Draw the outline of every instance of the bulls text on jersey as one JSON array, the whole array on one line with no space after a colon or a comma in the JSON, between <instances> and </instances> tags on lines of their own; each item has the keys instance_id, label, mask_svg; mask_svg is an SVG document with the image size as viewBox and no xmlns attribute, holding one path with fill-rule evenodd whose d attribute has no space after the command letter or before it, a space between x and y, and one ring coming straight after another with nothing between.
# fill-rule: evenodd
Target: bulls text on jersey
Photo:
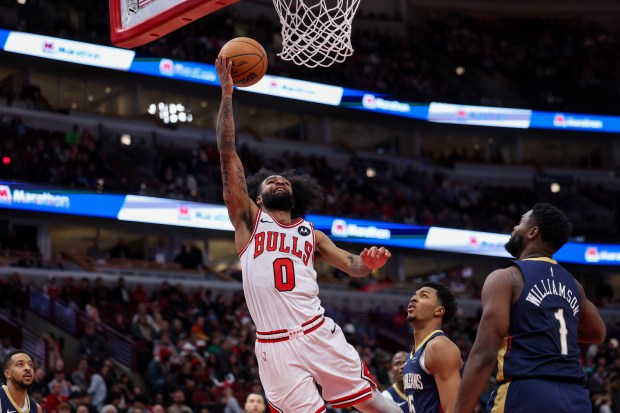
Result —
<instances>
[{"instance_id":1,"label":"bulls text on jersey","mask_svg":"<svg viewBox=\"0 0 620 413\"><path fill-rule=\"evenodd\" d=\"M253 257L256 259L266 251L272 252L277 251L284 253L289 253L297 257L303 261L304 265L308 265L309 261L312 256L313 250L313 245L311 242L302 240L300 241L299 237L290 234L273 231L263 231L255 234L254 252ZM304 247L300 249L302 242Z\"/></svg>"}]
</instances>

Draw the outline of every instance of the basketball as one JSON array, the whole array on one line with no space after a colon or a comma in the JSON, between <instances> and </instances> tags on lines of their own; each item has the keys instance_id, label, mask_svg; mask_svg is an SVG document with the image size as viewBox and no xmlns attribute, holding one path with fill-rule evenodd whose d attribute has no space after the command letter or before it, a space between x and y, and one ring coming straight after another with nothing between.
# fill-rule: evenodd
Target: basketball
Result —
<instances>
[{"instance_id":1,"label":"basketball","mask_svg":"<svg viewBox=\"0 0 620 413\"><path fill-rule=\"evenodd\" d=\"M227 42L220 51L218 57L223 55L232 61L231 75L235 85L239 87L248 87L260 81L266 72L268 63L267 57L264 49L256 40L246 37L237 37Z\"/></svg>"}]
</instances>

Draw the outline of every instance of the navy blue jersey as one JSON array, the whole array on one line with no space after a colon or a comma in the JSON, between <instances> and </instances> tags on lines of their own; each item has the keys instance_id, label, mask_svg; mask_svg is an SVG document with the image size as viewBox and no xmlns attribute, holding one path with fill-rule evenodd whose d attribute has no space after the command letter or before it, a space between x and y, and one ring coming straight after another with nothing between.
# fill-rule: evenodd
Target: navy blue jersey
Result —
<instances>
[{"instance_id":1,"label":"navy blue jersey","mask_svg":"<svg viewBox=\"0 0 620 413\"><path fill-rule=\"evenodd\" d=\"M503 341L498 354L498 364L497 379L500 384L506 381L521 378L536 378L579 382L585 380L585 376L579 364L579 349L577 341L581 299L577 285L572 275L551 258L534 258L523 260L516 260L512 262L519 267L523 277L524 287L520 297L511 307L510 314L509 334Z\"/></svg>"},{"instance_id":2,"label":"navy blue jersey","mask_svg":"<svg viewBox=\"0 0 620 413\"><path fill-rule=\"evenodd\" d=\"M442 330L435 330L425 338L415 351L410 353L403 368L403 382L410 413L431 413L442 412L440 399L436 383L434 377L425 370L424 363L424 352L427 344L436 337L446 335Z\"/></svg>"},{"instance_id":3,"label":"navy blue jersey","mask_svg":"<svg viewBox=\"0 0 620 413\"><path fill-rule=\"evenodd\" d=\"M409 409L405 394L398 389L396 384L394 384L382 392L387 397L391 397L401 409L405 413L409 413Z\"/></svg>"},{"instance_id":4,"label":"navy blue jersey","mask_svg":"<svg viewBox=\"0 0 620 413\"><path fill-rule=\"evenodd\" d=\"M26 406L18 406L9 394L8 389L4 384L0 389L0 412L7 413L36 413L38 412L36 401L30 396L26 397Z\"/></svg>"}]
</instances>

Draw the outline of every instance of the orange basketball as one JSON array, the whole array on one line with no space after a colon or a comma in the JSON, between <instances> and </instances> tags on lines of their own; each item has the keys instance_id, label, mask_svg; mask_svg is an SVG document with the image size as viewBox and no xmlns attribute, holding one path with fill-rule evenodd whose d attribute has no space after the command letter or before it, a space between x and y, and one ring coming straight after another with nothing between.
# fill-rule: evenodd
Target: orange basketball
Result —
<instances>
[{"instance_id":1,"label":"orange basketball","mask_svg":"<svg viewBox=\"0 0 620 413\"><path fill-rule=\"evenodd\" d=\"M245 87L253 85L262 79L267 69L268 61L265 51L261 45L253 39L246 37L237 37L227 42L220 51L218 56L224 55L233 62L232 65L231 74L234 84L239 87Z\"/></svg>"}]
</instances>

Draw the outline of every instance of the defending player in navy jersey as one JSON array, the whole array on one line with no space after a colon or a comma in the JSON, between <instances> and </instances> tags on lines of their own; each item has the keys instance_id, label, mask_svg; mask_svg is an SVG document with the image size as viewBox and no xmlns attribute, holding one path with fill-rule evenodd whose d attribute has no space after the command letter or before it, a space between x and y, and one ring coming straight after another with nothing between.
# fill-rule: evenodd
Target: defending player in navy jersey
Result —
<instances>
[{"instance_id":1,"label":"defending player in navy jersey","mask_svg":"<svg viewBox=\"0 0 620 413\"><path fill-rule=\"evenodd\" d=\"M456 407L457 413L471 413L476 406L494 368L497 367L498 386L487 406L487 412L534 413L582 413L591 411L590 398L585 385L585 376L579 364L579 343L600 343L605 339L606 328L595 306L586 298L582 286L570 274L551 257L566 243L570 235L571 226L566 216L554 206L544 203L539 203L522 216L506 245L506 250L516 258L507 268L493 271L484 283L482 294L482 318L479 324L476 339L466 365Z\"/></svg>"},{"instance_id":2,"label":"defending player in navy jersey","mask_svg":"<svg viewBox=\"0 0 620 413\"><path fill-rule=\"evenodd\" d=\"M395 401L404 413L408 413L409 409L405 394L404 395L403 376L403 368L409 353L404 351L400 351L395 353L391 361L391 372L394 383L388 388L382 392L384 396Z\"/></svg>"},{"instance_id":3,"label":"defending player in navy jersey","mask_svg":"<svg viewBox=\"0 0 620 413\"><path fill-rule=\"evenodd\" d=\"M34 378L34 369L32 359L28 354L21 350L17 350L9 353L6 357L3 364L3 372L6 383L0 390L0 412L15 413L42 413L42 409L31 396L28 395L28 391L32 386Z\"/></svg>"},{"instance_id":4,"label":"defending player in navy jersey","mask_svg":"<svg viewBox=\"0 0 620 413\"><path fill-rule=\"evenodd\" d=\"M319 290L314 263L319 259L355 277L362 277L385 265L391 254L386 248L372 247L354 255L338 247L324 234L303 218L307 209L320 204L323 196L322 188L309 175L295 175L292 170L278 174L263 170L246 181L243 166L236 150L232 102L233 84L231 73L232 62L221 56L215 62L222 89L222 96L216 131L222 175L224 198L235 233L235 243L242 267L243 289L248 308L257 330L255 350L259 366L259 372L271 412L296 413L326 413L326 400L334 409L352 406L365 413L401 413L399 407L381 394L356 350L348 343L340 327L325 315L318 294Z\"/></svg>"},{"instance_id":5,"label":"defending player in navy jersey","mask_svg":"<svg viewBox=\"0 0 620 413\"><path fill-rule=\"evenodd\" d=\"M455 316L457 305L454 297L450 290L444 284L433 282L422 283L422 287L411 297L408 307L407 319L413 327L414 347L406 361L403 370L403 382L410 413L453 413L461 378L461 369L463 364L460 351L454 342L441 330L442 324L449 322Z\"/></svg>"}]
</instances>

